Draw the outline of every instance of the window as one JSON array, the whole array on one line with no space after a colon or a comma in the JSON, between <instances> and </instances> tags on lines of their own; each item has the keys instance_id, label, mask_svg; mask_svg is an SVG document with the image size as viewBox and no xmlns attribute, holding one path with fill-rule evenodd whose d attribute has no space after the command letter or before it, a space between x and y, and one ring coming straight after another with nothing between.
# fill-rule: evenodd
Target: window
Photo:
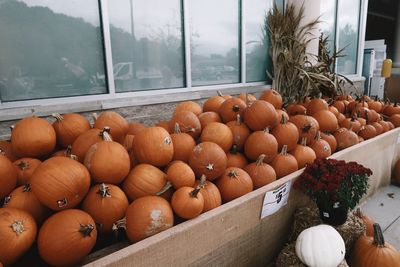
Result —
<instances>
[{"instance_id":1,"label":"window","mask_svg":"<svg viewBox=\"0 0 400 267\"><path fill-rule=\"evenodd\" d=\"M33 99L98 94L107 93L106 86L102 37L100 23L98 2L94 0L81 1L77 0L54 1L50 0L12 0L0 2L0 98L2 102Z\"/></svg>"},{"instance_id":2,"label":"window","mask_svg":"<svg viewBox=\"0 0 400 267\"><path fill-rule=\"evenodd\" d=\"M329 37L330 50L333 51L335 43L338 50L344 48L343 53L342 51L343 57L338 58L337 63L337 72L346 75L357 74L357 61L359 38L361 4L360 0L333 0L329 1L321 1L321 20L323 21L320 26L322 32Z\"/></svg>"}]
</instances>

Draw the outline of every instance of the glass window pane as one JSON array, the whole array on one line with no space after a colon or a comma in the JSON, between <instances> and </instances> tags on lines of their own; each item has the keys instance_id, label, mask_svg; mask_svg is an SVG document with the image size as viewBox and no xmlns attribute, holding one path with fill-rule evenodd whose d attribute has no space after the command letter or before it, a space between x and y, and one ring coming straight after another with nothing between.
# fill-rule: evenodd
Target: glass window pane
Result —
<instances>
[{"instance_id":1,"label":"glass window pane","mask_svg":"<svg viewBox=\"0 0 400 267\"><path fill-rule=\"evenodd\" d=\"M239 82L240 69L239 64L239 1L231 0L190 0L190 25L192 77L192 82L193 86L229 83L235 83Z\"/></svg>"},{"instance_id":2,"label":"glass window pane","mask_svg":"<svg viewBox=\"0 0 400 267\"><path fill-rule=\"evenodd\" d=\"M273 6L273 0L247 0L245 6L246 28L246 82L266 81L267 77L266 73L267 67L271 67L271 63L269 60L269 43L268 30L264 24L264 20L269 11Z\"/></svg>"},{"instance_id":3,"label":"glass window pane","mask_svg":"<svg viewBox=\"0 0 400 267\"><path fill-rule=\"evenodd\" d=\"M180 0L111 0L109 4L110 28L113 63L113 67L115 86L117 92L134 91L149 89L171 88L184 87L184 69L181 12L181 7Z\"/></svg>"},{"instance_id":4,"label":"glass window pane","mask_svg":"<svg viewBox=\"0 0 400 267\"><path fill-rule=\"evenodd\" d=\"M338 73L345 74L355 74L357 65L358 43L359 24L360 4L360 0L339 0L338 19L339 31L337 36L339 43L339 49L345 48L343 52L344 57L339 58L337 68Z\"/></svg>"},{"instance_id":5,"label":"glass window pane","mask_svg":"<svg viewBox=\"0 0 400 267\"><path fill-rule=\"evenodd\" d=\"M321 7L320 9L321 13L321 17L320 30L326 38L327 36L328 38L328 48L331 53L333 53L335 41L335 28L336 30L335 24L336 4L337 0L324 0L322 1L321 2Z\"/></svg>"},{"instance_id":6,"label":"glass window pane","mask_svg":"<svg viewBox=\"0 0 400 267\"><path fill-rule=\"evenodd\" d=\"M68 96L96 94L106 93L103 46L99 15L98 0L88 0L84 1L78 0L8 0L10 1L0 1L0 101L9 101Z\"/></svg>"}]
</instances>

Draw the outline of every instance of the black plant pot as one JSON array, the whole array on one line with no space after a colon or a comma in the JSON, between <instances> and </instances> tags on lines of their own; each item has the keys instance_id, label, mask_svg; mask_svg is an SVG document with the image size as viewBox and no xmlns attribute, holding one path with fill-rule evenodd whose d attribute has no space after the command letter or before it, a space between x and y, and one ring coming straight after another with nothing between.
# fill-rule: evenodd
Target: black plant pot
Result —
<instances>
[{"instance_id":1,"label":"black plant pot","mask_svg":"<svg viewBox=\"0 0 400 267\"><path fill-rule=\"evenodd\" d=\"M328 205L324 203L317 202L317 203L319 210L321 220L325 223L334 226L340 225L344 224L347 220L348 214L348 207L344 205L341 205L339 201L333 204L329 205Z\"/></svg>"}]
</instances>

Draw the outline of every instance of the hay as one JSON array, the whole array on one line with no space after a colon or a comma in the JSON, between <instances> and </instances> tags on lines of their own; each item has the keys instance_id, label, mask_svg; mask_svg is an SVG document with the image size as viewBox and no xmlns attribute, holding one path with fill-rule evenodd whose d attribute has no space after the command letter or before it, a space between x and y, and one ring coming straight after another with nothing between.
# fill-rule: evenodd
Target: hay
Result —
<instances>
[{"instance_id":1,"label":"hay","mask_svg":"<svg viewBox=\"0 0 400 267\"><path fill-rule=\"evenodd\" d=\"M289 237L289 243L284 248L278 256L276 262L276 267L287 267L285 266L299 267L306 266L297 258L295 251L295 243L298 236L302 231L310 227L318 225L323 223L320 218L318 209L315 204L311 206L301 207L296 210L294 216L294 222L292 231ZM347 252L350 252L356 241L365 231L365 226L361 219L355 216L351 211L345 224L335 227L344 240ZM345 261L338 266L348 266Z\"/></svg>"}]
</instances>

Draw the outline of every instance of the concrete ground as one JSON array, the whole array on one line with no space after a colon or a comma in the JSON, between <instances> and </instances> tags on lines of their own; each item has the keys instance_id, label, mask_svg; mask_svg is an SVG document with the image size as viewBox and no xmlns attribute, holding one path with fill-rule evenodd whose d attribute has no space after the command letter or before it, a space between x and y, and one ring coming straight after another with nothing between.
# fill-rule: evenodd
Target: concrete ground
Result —
<instances>
[{"instance_id":1,"label":"concrete ground","mask_svg":"<svg viewBox=\"0 0 400 267\"><path fill-rule=\"evenodd\" d=\"M377 192L365 202L361 205L361 209L363 213L371 217L375 222L379 223L381 227L384 232L385 241L391 244L399 250L400 250L400 187L392 185L381 189Z\"/></svg>"}]
</instances>

